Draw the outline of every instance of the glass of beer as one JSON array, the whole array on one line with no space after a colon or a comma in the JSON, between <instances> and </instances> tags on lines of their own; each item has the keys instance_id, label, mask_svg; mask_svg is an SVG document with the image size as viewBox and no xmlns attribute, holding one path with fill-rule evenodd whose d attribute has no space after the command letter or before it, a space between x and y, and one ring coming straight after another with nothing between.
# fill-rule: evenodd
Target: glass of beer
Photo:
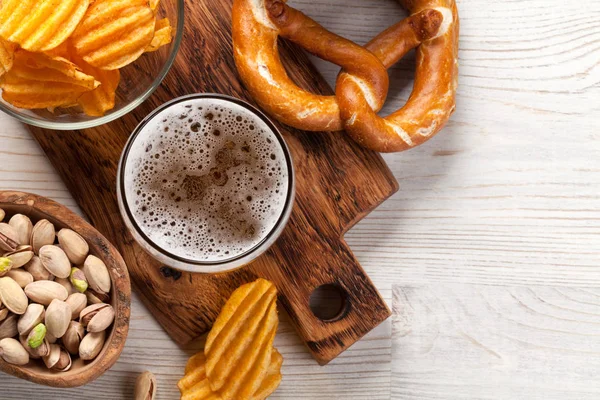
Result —
<instances>
[{"instance_id":1,"label":"glass of beer","mask_svg":"<svg viewBox=\"0 0 600 400\"><path fill-rule=\"evenodd\" d=\"M290 152L281 134L269 119L256 108L236 98L214 94L197 94L176 99L158 108L139 124L129 139L122 154L117 175L117 194L120 211L126 225L137 242L156 259L169 266L184 271L208 273L224 272L248 264L266 251L281 234L291 214L295 191L294 171Z\"/></svg>"}]
</instances>

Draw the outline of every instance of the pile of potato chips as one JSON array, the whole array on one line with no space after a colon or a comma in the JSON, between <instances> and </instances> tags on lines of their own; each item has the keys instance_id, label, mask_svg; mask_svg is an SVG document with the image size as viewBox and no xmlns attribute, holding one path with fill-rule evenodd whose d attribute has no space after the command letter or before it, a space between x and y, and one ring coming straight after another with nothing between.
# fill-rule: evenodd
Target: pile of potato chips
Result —
<instances>
[{"instance_id":1,"label":"pile of potato chips","mask_svg":"<svg viewBox=\"0 0 600 400\"><path fill-rule=\"evenodd\" d=\"M88 116L101 116L115 106L115 96L120 79L120 69L136 61L143 53L155 51L172 41L173 30L168 19L157 20L158 0L2 0L0 4L0 87L3 99L16 107L30 109L80 107Z\"/></svg>"},{"instance_id":2,"label":"pile of potato chips","mask_svg":"<svg viewBox=\"0 0 600 400\"><path fill-rule=\"evenodd\" d=\"M234 292L223 308L208 336L204 351L191 357L186 366L184 378L179 381L178 386L182 395L181 400L264 400L276 390L282 379L280 370L283 362L283 356L272 346L278 324L276 304L277 291L272 283L263 279L242 286Z\"/></svg>"}]
</instances>

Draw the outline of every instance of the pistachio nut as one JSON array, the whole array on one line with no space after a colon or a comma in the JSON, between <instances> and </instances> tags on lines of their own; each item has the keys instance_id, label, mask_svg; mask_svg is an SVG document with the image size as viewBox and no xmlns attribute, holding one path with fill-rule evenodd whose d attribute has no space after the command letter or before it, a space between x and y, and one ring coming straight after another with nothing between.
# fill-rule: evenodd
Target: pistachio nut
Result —
<instances>
[{"instance_id":1,"label":"pistachio nut","mask_svg":"<svg viewBox=\"0 0 600 400\"><path fill-rule=\"evenodd\" d=\"M46 280L54 280L54 276L44 267L39 257L34 255L30 262L25 265L24 269L32 275L35 281Z\"/></svg>"},{"instance_id":2,"label":"pistachio nut","mask_svg":"<svg viewBox=\"0 0 600 400\"><path fill-rule=\"evenodd\" d=\"M86 297L89 304L94 304L105 303L109 301L110 299L109 295L104 293L99 293L90 288L88 288L88 290L84 293Z\"/></svg>"},{"instance_id":3,"label":"pistachio nut","mask_svg":"<svg viewBox=\"0 0 600 400\"><path fill-rule=\"evenodd\" d=\"M66 351L64 350L66 349L61 348L60 355L58 362L54 365L53 369L61 372L65 372L71 369L72 363L71 355Z\"/></svg>"},{"instance_id":4,"label":"pistachio nut","mask_svg":"<svg viewBox=\"0 0 600 400\"><path fill-rule=\"evenodd\" d=\"M156 377L150 371L146 371L137 377L136 382L134 396L134 400L154 400L156 397L157 386Z\"/></svg>"},{"instance_id":5,"label":"pistachio nut","mask_svg":"<svg viewBox=\"0 0 600 400\"><path fill-rule=\"evenodd\" d=\"M29 362L29 355L25 348L16 339L10 338L6 338L1 340L0 341L0 357L6 362L10 364L22 366Z\"/></svg>"},{"instance_id":6,"label":"pistachio nut","mask_svg":"<svg viewBox=\"0 0 600 400\"><path fill-rule=\"evenodd\" d=\"M29 354L31 358L35 359L39 359L42 357L47 355L49 351L49 343L46 338L39 347L35 349L30 348L27 342L27 336L23 335L19 335L19 340L21 344L26 350Z\"/></svg>"},{"instance_id":7,"label":"pistachio nut","mask_svg":"<svg viewBox=\"0 0 600 400\"><path fill-rule=\"evenodd\" d=\"M17 282L21 288L23 288L34 281L33 276L28 272L24 270L20 269L13 269L8 272L6 276L10 277L11 278Z\"/></svg>"},{"instance_id":8,"label":"pistachio nut","mask_svg":"<svg viewBox=\"0 0 600 400\"><path fill-rule=\"evenodd\" d=\"M0 339L2 339L16 336L18 333L17 322L18 324L18 316L14 314L10 314L3 320L5 321L0 322Z\"/></svg>"},{"instance_id":9,"label":"pistachio nut","mask_svg":"<svg viewBox=\"0 0 600 400\"><path fill-rule=\"evenodd\" d=\"M70 306L71 310L71 319L73 320L78 318L81 312L87 305L87 299L85 295L81 293L73 293L66 299L66 303Z\"/></svg>"},{"instance_id":10,"label":"pistachio nut","mask_svg":"<svg viewBox=\"0 0 600 400\"><path fill-rule=\"evenodd\" d=\"M39 257L44 267L51 273L58 278L68 278L71 271L71 264L65 252L59 247L55 245L44 245L39 251Z\"/></svg>"},{"instance_id":11,"label":"pistachio nut","mask_svg":"<svg viewBox=\"0 0 600 400\"><path fill-rule=\"evenodd\" d=\"M109 272L104 262L97 257L90 254L86 259L83 266L83 270L87 279L90 288L99 293L109 293L111 288L111 280Z\"/></svg>"},{"instance_id":12,"label":"pistachio nut","mask_svg":"<svg viewBox=\"0 0 600 400\"><path fill-rule=\"evenodd\" d=\"M67 290L68 295L70 295L75 292L74 288L70 281L70 279L62 278L55 278L55 282L60 284L62 286Z\"/></svg>"},{"instance_id":13,"label":"pistachio nut","mask_svg":"<svg viewBox=\"0 0 600 400\"><path fill-rule=\"evenodd\" d=\"M33 247L33 251L37 254L39 254L39 250L46 245L50 245L54 243L56 234L54 225L47 220L46 219L42 219L35 224L32 231L31 238L31 244Z\"/></svg>"},{"instance_id":14,"label":"pistachio nut","mask_svg":"<svg viewBox=\"0 0 600 400\"><path fill-rule=\"evenodd\" d=\"M30 331L27 337L27 342L28 346L32 349L36 349L40 347L44 342L45 337L47 332L47 327L43 323L39 323Z\"/></svg>"},{"instance_id":15,"label":"pistachio nut","mask_svg":"<svg viewBox=\"0 0 600 400\"><path fill-rule=\"evenodd\" d=\"M44 363L48 369L52 369L58 362L60 358L61 350L60 346L57 344L50 344L48 353L46 356L42 357L44 362Z\"/></svg>"},{"instance_id":16,"label":"pistachio nut","mask_svg":"<svg viewBox=\"0 0 600 400\"><path fill-rule=\"evenodd\" d=\"M5 216L6 215L4 210L0 208L0 222L2 222Z\"/></svg>"},{"instance_id":17,"label":"pistachio nut","mask_svg":"<svg viewBox=\"0 0 600 400\"><path fill-rule=\"evenodd\" d=\"M80 319L79 319L83 326L87 328L92 319L97 315L103 310L109 308L113 308L109 304L103 303L99 303L97 304L93 304L83 309L80 314Z\"/></svg>"},{"instance_id":18,"label":"pistachio nut","mask_svg":"<svg viewBox=\"0 0 600 400\"><path fill-rule=\"evenodd\" d=\"M68 352L74 355L78 354L81 341L85 335L85 331L83 325L76 321L71 321L69 327L64 335L61 340Z\"/></svg>"},{"instance_id":19,"label":"pistachio nut","mask_svg":"<svg viewBox=\"0 0 600 400\"><path fill-rule=\"evenodd\" d=\"M107 304L105 307L98 309L95 313L89 320L86 328L88 332L97 332L105 330L114 322L115 317L115 313L113 307Z\"/></svg>"},{"instance_id":20,"label":"pistachio nut","mask_svg":"<svg viewBox=\"0 0 600 400\"><path fill-rule=\"evenodd\" d=\"M44 306L34 303L29 304L25 313L20 317L17 325L19 334L22 335L28 335L34 327L41 323L44 320L45 314Z\"/></svg>"},{"instance_id":21,"label":"pistachio nut","mask_svg":"<svg viewBox=\"0 0 600 400\"><path fill-rule=\"evenodd\" d=\"M88 288L88 283L85 274L79 268L73 267L71 270L70 281L74 288L81 293L84 293Z\"/></svg>"},{"instance_id":22,"label":"pistachio nut","mask_svg":"<svg viewBox=\"0 0 600 400\"><path fill-rule=\"evenodd\" d=\"M15 214L9 221L9 225L13 227L16 232L18 237L17 242L21 244L30 244L33 225L29 217L22 214Z\"/></svg>"},{"instance_id":23,"label":"pistachio nut","mask_svg":"<svg viewBox=\"0 0 600 400\"><path fill-rule=\"evenodd\" d=\"M66 289L58 283L51 281L36 281L26 286L24 290L26 295L33 302L47 306L55 299L63 301L67 299L68 293Z\"/></svg>"},{"instance_id":24,"label":"pistachio nut","mask_svg":"<svg viewBox=\"0 0 600 400\"><path fill-rule=\"evenodd\" d=\"M91 332L86 335L81 341L79 348L79 354L81 359L85 361L92 360L96 358L102 349L104 345L106 337L106 331L99 332Z\"/></svg>"},{"instance_id":25,"label":"pistachio nut","mask_svg":"<svg viewBox=\"0 0 600 400\"><path fill-rule=\"evenodd\" d=\"M15 314L21 315L25 313L28 305L28 300L23 290L15 280L9 277L2 277L0 280L0 300L9 310Z\"/></svg>"},{"instance_id":26,"label":"pistachio nut","mask_svg":"<svg viewBox=\"0 0 600 400\"><path fill-rule=\"evenodd\" d=\"M33 258L34 254L31 246L27 245L20 245L15 251L7 253L4 256L10 259L13 264L12 268L14 269L22 267L26 264Z\"/></svg>"},{"instance_id":27,"label":"pistachio nut","mask_svg":"<svg viewBox=\"0 0 600 400\"><path fill-rule=\"evenodd\" d=\"M45 316L45 322L49 332L56 338L61 338L65 333L71 320L71 307L64 301L54 299L48 307Z\"/></svg>"},{"instance_id":28,"label":"pistachio nut","mask_svg":"<svg viewBox=\"0 0 600 400\"><path fill-rule=\"evenodd\" d=\"M3 276L7 275L8 273L12 268L13 267L13 263L11 259L7 257L0 257L0 277Z\"/></svg>"},{"instance_id":29,"label":"pistachio nut","mask_svg":"<svg viewBox=\"0 0 600 400\"><path fill-rule=\"evenodd\" d=\"M59 243L71 262L76 265L80 265L83 264L89 252L89 246L85 239L82 236L70 229L61 229L57 235Z\"/></svg>"},{"instance_id":30,"label":"pistachio nut","mask_svg":"<svg viewBox=\"0 0 600 400\"><path fill-rule=\"evenodd\" d=\"M10 239L18 244L19 243L18 238L18 234L16 230L13 227L6 223L0 223L0 233L1 233Z\"/></svg>"},{"instance_id":31,"label":"pistachio nut","mask_svg":"<svg viewBox=\"0 0 600 400\"><path fill-rule=\"evenodd\" d=\"M5 320L8 316L9 315L9 311L4 305L0 303L0 323Z\"/></svg>"},{"instance_id":32,"label":"pistachio nut","mask_svg":"<svg viewBox=\"0 0 600 400\"><path fill-rule=\"evenodd\" d=\"M18 247L18 243L7 236L1 232L0 233L0 250L5 251L13 251Z\"/></svg>"}]
</instances>

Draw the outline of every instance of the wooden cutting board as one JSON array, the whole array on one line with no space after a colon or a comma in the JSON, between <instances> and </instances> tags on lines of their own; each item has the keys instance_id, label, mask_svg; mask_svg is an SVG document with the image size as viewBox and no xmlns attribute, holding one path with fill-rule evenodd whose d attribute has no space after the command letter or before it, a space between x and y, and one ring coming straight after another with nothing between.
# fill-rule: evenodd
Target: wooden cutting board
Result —
<instances>
[{"instance_id":1,"label":"wooden cutting board","mask_svg":"<svg viewBox=\"0 0 600 400\"><path fill-rule=\"evenodd\" d=\"M296 202L289 224L275 246L254 263L234 272L215 275L180 273L160 264L148 256L133 240L120 218L116 200L116 173L119 157L127 139L138 123L157 106L176 97L197 92L213 92L227 94L253 102L239 81L232 56L230 24L231 0L205 0L201 2L186 1L186 29L182 46L174 66L162 85L149 100L125 117L108 125L83 131L58 132L36 128L31 131L94 226L118 247L125 260L138 294L167 332L179 343L185 344L207 332L231 292L241 284L260 276L274 281L280 293L279 301L290 317L309 350L320 364L327 363L391 315L389 309L343 239L344 232L399 189L397 183L380 155L360 148L343 133L306 133L279 126L292 152L297 173L297 191ZM332 94L331 89L300 50L284 42L282 46L282 58L294 80L307 89L324 94ZM334 319L322 320L314 315L309 306L309 299L316 287L331 283L345 294L343 309Z\"/></svg>"}]
</instances>

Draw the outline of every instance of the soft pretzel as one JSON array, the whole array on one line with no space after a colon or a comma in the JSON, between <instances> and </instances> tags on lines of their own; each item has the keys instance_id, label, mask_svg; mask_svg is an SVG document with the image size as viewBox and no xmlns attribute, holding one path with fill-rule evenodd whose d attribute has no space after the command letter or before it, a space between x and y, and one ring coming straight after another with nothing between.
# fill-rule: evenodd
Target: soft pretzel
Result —
<instances>
[{"instance_id":1,"label":"soft pretzel","mask_svg":"<svg viewBox=\"0 0 600 400\"><path fill-rule=\"evenodd\" d=\"M454 110L458 71L457 59L459 23L455 0L399 0L411 14L408 18L387 29L363 47L330 32L299 11L287 6L283 0L234 0L233 13L233 32L234 58L241 78L257 102L269 113L282 122L300 129L312 131L333 131L345 129L359 144L374 150L384 152L402 151L422 143L430 138L442 128ZM321 96L301 89L288 76L280 60L277 47L277 36L285 37L317 56L343 67L337 82L335 96ZM417 46L417 69L413 91L406 105L386 118L376 115L384 103L389 83L386 70Z\"/></svg>"}]
</instances>

